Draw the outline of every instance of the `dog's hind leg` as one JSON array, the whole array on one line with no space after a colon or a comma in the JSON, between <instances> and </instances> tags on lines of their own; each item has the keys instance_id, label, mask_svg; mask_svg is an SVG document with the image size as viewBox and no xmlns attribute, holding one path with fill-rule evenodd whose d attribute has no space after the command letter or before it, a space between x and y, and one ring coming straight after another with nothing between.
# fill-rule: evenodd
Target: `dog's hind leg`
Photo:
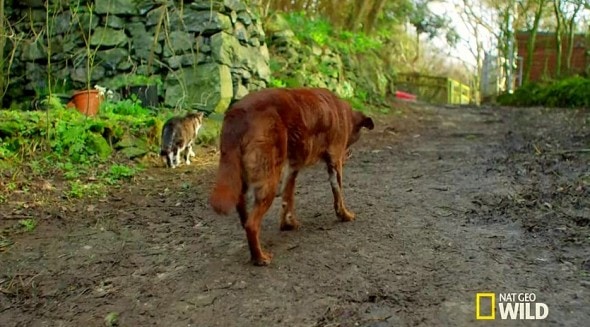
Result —
<instances>
[{"instance_id":1,"label":"dog's hind leg","mask_svg":"<svg viewBox=\"0 0 590 327\"><path fill-rule=\"evenodd\" d=\"M287 160L287 133L279 118L271 116L261 116L259 123L270 122L266 128L251 130L249 135L244 136L248 141L242 147L242 160L244 181L252 191L254 195L254 204L244 225L247 237L252 260L254 264L261 266L271 263L272 255L268 252L263 251L260 245L259 238L261 222L273 202L281 176L282 169Z\"/></svg>"},{"instance_id":2,"label":"dog's hind leg","mask_svg":"<svg viewBox=\"0 0 590 327\"><path fill-rule=\"evenodd\" d=\"M239 196L238 202L236 206L236 210L240 219L241 226L245 228L245 225L248 218L247 203L248 188L244 187L241 192Z\"/></svg>"},{"instance_id":3,"label":"dog's hind leg","mask_svg":"<svg viewBox=\"0 0 590 327\"><path fill-rule=\"evenodd\" d=\"M251 255L251 259L254 264L258 266L264 266L270 264L272 257L271 253L262 250L259 239L261 223L264 216L270 207L274 199L275 191L277 186L278 178L274 182L270 181L254 189L255 199L254 206L249 215L244 225Z\"/></svg>"},{"instance_id":4,"label":"dog's hind leg","mask_svg":"<svg viewBox=\"0 0 590 327\"><path fill-rule=\"evenodd\" d=\"M281 171L281 177L279 186L277 187L276 196L277 197L281 196L282 195L284 191L286 186L287 180L291 172L289 163L288 163L283 166L283 167Z\"/></svg>"},{"instance_id":5,"label":"dog's hind leg","mask_svg":"<svg viewBox=\"0 0 590 327\"><path fill-rule=\"evenodd\" d=\"M344 203L342 183L342 177L343 163L342 158L333 162L329 161L327 165L329 177L334 199L334 207L336 214L340 219L342 221L351 221L355 219L355 215L346 208Z\"/></svg>"},{"instance_id":6,"label":"dog's hind leg","mask_svg":"<svg viewBox=\"0 0 590 327\"><path fill-rule=\"evenodd\" d=\"M283 231L295 230L299 228L300 224L296 218L294 214L294 194L295 184L296 178L298 174L298 170L290 169L288 173L282 194L282 206L280 216L280 230Z\"/></svg>"}]
</instances>

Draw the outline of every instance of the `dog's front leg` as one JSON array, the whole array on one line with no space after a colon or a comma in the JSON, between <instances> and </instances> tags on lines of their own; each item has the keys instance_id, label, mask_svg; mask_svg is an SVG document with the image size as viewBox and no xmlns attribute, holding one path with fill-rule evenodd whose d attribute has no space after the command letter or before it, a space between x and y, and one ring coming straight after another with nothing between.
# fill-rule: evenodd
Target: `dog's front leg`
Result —
<instances>
[{"instance_id":1,"label":"dog's front leg","mask_svg":"<svg viewBox=\"0 0 590 327\"><path fill-rule=\"evenodd\" d=\"M350 212L345 206L343 197L342 178L343 165L343 161L344 160L340 159L335 162L329 163L328 166L329 178L333 194L334 200L334 207L337 215L341 221L352 221L355 217L354 213Z\"/></svg>"}]
</instances>

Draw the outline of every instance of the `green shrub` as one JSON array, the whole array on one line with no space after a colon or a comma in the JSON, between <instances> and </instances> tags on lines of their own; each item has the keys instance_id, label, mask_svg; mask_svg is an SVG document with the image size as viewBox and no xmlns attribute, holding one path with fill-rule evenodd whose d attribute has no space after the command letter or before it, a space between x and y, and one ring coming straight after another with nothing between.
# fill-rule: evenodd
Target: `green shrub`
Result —
<instances>
[{"instance_id":1,"label":"green shrub","mask_svg":"<svg viewBox=\"0 0 590 327\"><path fill-rule=\"evenodd\" d=\"M372 51L381 49L382 43L377 38L369 36L363 33L356 33L348 31L341 31L336 39L335 47L341 52L345 54L359 54L366 53Z\"/></svg>"},{"instance_id":2,"label":"green shrub","mask_svg":"<svg viewBox=\"0 0 590 327\"><path fill-rule=\"evenodd\" d=\"M220 135L223 118L223 115L210 115L206 122L200 130L197 140L197 143L203 145L215 145Z\"/></svg>"},{"instance_id":3,"label":"green shrub","mask_svg":"<svg viewBox=\"0 0 590 327\"><path fill-rule=\"evenodd\" d=\"M331 38L332 32L332 27L327 20L320 18L311 18L304 12L294 12L286 14L285 18L300 40L314 43L321 46L326 45Z\"/></svg>"},{"instance_id":4,"label":"green shrub","mask_svg":"<svg viewBox=\"0 0 590 327\"><path fill-rule=\"evenodd\" d=\"M578 76L568 78L557 81L542 83L530 83L517 89L511 94L506 93L499 96L497 100L499 104L510 106L539 106L554 107L577 108L586 108L590 107L590 79Z\"/></svg>"},{"instance_id":5,"label":"green shrub","mask_svg":"<svg viewBox=\"0 0 590 327\"><path fill-rule=\"evenodd\" d=\"M298 39L303 42L332 47L339 52L345 54L359 54L374 50L380 49L382 44L377 38L369 36L361 32L343 31L335 31L329 21L323 18L309 16L304 12L292 12L285 15L287 21Z\"/></svg>"},{"instance_id":6,"label":"green shrub","mask_svg":"<svg viewBox=\"0 0 590 327\"><path fill-rule=\"evenodd\" d=\"M270 48L273 54L270 64L272 75L270 86L275 87L296 87L300 86L325 87L334 91L351 102L355 108L365 107L369 104L376 105L383 104L393 72L392 68L386 66L379 53L382 48L382 43L379 35L368 35L361 32L356 32L335 29L326 19L319 17L313 17L303 12L294 12L274 15L269 26L270 34L275 33L276 37L270 36ZM294 36L289 32L285 32L285 29L292 31Z\"/></svg>"},{"instance_id":7,"label":"green shrub","mask_svg":"<svg viewBox=\"0 0 590 327\"><path fill-rule=\"evenodd\" d=\"M287 84L282 80L274 77L271 77L270 84L271 87L278 87L276 88L286 87Z\"/></svg>"}]
</instances>

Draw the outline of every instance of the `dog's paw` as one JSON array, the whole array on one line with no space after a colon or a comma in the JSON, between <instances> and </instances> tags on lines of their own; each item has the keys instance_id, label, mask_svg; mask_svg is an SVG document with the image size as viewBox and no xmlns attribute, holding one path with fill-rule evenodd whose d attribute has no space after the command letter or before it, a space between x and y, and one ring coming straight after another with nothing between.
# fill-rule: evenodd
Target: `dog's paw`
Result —
<instances>
[{"instance_id":1,"label":"dog's paw","mask_svg":"<svg viewBox=\"0 0 590 327\"><path fill-rule=\"evenodd\" d=\"M275 197L281 197L283 194L283 190L281 185L279 185L276 190L275 193Z\"/></svg>"},{"instance_id":2,"label":"dog's paw","mask_svg":"<svg viewBox=\"0 0 590 327\"><path fill-rule=\"evenodd\" d=\"M338 216L342 222L349 222L354 220L355 218L355 214L347 210L344 210L342 213L338 214Z\"/></svg>"},{"instance_id":3,"label":"dog's paw","mask_svg":"<svg viewBox=\"0 0 590 327\"><path fill-rule=\"evenodd\" d=\"M269 252L262 252L260 257L256 258L252 258L252 261L255 266L267 266L271 263L272 259L272 254Z\"/></svg>"},{"instance_id":4,"label":"dog's paw","mask_svg":"<svg viewBox=\"0 0 590 327\"><path fill-rule=\"evenodd\" d=\"M293 218L292 217L290 221L285 221L281 222L280 227L280 231L292 231L300 229L301 225L300 222Z\"/></svg>"}]
</instances>

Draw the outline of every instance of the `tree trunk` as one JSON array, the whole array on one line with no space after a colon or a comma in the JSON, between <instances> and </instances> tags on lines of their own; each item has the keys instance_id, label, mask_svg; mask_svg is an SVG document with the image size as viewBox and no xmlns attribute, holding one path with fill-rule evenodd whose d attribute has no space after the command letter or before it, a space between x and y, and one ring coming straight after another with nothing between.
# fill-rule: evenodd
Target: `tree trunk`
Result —
<instances>
[{"instance_id":1,"label":"tree trunk","mask_svg":"<svg viewBox=\"0 0 590 327\"><path fill-rule=\"evenodd\" d=\"M416 65L420 57L420 33L417 32L416 35L416 54L413 60L412 66L415 71Z\"/></svg>"},{"instance_id":2,"label":"tree trunk","mask_svg":"<svg viewBox=\"0 0 590 327\"><path fill-rule=\"evenodd\" d=\"M286 11L290 8L291 1L289 0L279 0L276 9L287 12Z\"/></svg>"},{"instance_id":3,"label":"tree trunk","mask_svg":"<svg viewBox=\"0 0 590 327\"><path fill-rule=\"evenodd\" d=\"M5 64L5 60L4 56L6 38L5 35L6 35L4 9L4 0L0 0L0 105L1 107L4 99L5 90L7 82L9 82L4 79L9 75L4 71L9 67Z\"/></svg>"},{"instance_id":4,"label":"tree trunk","mask_svg":"<svg viewBox=\"0 0 590 327\"><path fill-rule=\"evenodd\" d=\"M561 4L561 0L554 0L554 9L556 21L555 34L555 44L556 56L555 77L559 78L561 74L562 60L562 21Z\"/></svg>"},{"instance_id":5,"label":"tree trunk","mask_svg":"<svg viewBox=\"0 0 590 327\"><path fill-rule=\"evenodd\" d=\"M538 30L544 7L546 0L540 0L538 4L538 8L536 9L534 18L533 25L529 32L529 38L527 41L527 52L525 61L524 65L524 69L523 84L529 83L532 66L536 39Z\"/></svg>"},{"instance_id":6,"label":"tree trunk","mask_svg":"<svg viewBox=\"0 0 590 327\"><path fill-rule=\"evenodd\" d=\"M582 8L582 4L576 3L573 13L568 22L568 27L567 25L568 33L568 44L566 62L566 69L568 74L572 74L572 59L574 46L575 36L575 21L580 9Z\"/></svg>"},{"instance_id":7,"label":"tree trunk","mask_svg":"<svg viewBox=\"0 0 590 327\"><path fill-rule=\"evenodd\" d=\"M351 13L349 21L349 27L348 25L349 30L354 31L358 31L359 25L363 22L368 10L372 5L374 1L372 0L365 0L363 1L355 1L354 9Z\"/></svg>"},{"instance_id":8,"label":"tree trunk","mask_svg":"<svg viewBox=\"0 0 590 327\"><path fill-rule=\"evenodd\" d=\"M350 6L349 1L331 0L324 0L318 2L316 6L318 14L325 17L331 17L331 21L334 26L338 28L342 28L345 23L344 22L347 17L348 9Z\"/></svg>"},{"instance_id":9,"label":"tree trunk","mask_svg":"<svg viewBox=\"0 0 590 327\"><path fill-rule=\"evenodd\" d=\"M365 21L364 27L364 31L366 34L370 34L372 32L376 22L379 14L382 10L385 4L386 0L376 0L376 1L371 8Z\"/></svg>"},{"instance_id":10,"label":"tree trunk","mask_svg":"<svg viewBox=\"0 0 590 327\"><path fill-rule=\"evenodd\" d=\"M305 0L297 0L292 3L290 3L290 7L291 8L285 10L287 11L290 9L290 10L299 11L303 10Z\"/></svg>"},{"instance_id":11,"label":"tree trunk","mask_svg":"<svg viewBox=\"0 0 590 327\"><path fill-rule=\"evenodd\" d=\"M500 27L500 31L498 41L498 50L501 57L507 59L503 62L502 66L506 77L505 86L508 91L512 88L509 78L509 75L512 74L513 67L511 67L508 58L513 55L511 52L511 48L510 44L514 39L513 29L511 24L512 22L511 18L513 7L510 3L504 8L500 9L499 14L502 20Z\"/></svg>"}]
</instances>

